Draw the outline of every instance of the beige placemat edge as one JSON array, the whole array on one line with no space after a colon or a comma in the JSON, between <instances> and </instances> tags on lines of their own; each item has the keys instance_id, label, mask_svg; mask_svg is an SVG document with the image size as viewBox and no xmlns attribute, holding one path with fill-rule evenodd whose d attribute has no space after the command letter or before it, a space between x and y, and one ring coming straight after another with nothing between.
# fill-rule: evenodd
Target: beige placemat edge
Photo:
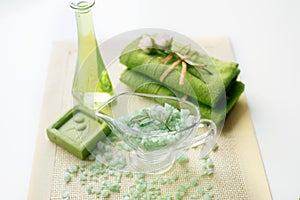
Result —
<instances>
[{"instance_id":1,"label":"beige placemat edge","mask_svg":"<svg viewBox=\"0 0 300 200\"><path fill-rule=\"evenodd\" d=\"M40 115L40 120L38 129L35 149L29 185L28 196L27 198L30 200L41 200L50 198L52 176L55 157L56 145L50 142L49 141L46 135L46 128L52 123L59 117L64 113L60 112L67 109L61 107L66 107L66 105L62 104L65 93L66 80L65 79L65 73L61 72L60 69L64 69L64 67L56 67L68 61L68 55L70 50L75 49L74 47L75 43L71 41L54 41L52 44L52 49L49 63L44 95L43 100L42 107ZM47 112L47 107L51 107L51 116ZM54 105L61 105L59 106L52 106Z\"/></svg>"},{"instance_id":2,"label":"beige placemat edge","mask_svg":"<svg viewBox=\"0 0 300 200\"><path fill-rule=\"evenodd\" d=\"M237 150L240 161L241 171L246 184L247 191L250 199L267 200L272 199L265 171L260 152L252 122L245 95L243 95L238 103L235 107L233 111L236 114L229 116L229 122L236 121L240 123L232 124L233 130L232 130L235 136L237 146Z\"/></svg>"}]
</instances>

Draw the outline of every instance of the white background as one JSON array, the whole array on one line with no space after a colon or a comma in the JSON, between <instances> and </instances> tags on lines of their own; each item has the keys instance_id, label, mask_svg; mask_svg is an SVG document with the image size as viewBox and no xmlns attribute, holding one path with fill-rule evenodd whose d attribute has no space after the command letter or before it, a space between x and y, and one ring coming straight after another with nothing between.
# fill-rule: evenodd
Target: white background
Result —
<instances>
[{"instance_id":1,"label":"white background","mask_svg":"<svg viewBox=\"0 0 300 200\"><path fill-rule=\"evenodd\" d=\"M222 0L96 0L96 4L93 9L95 29L98 39L108 38L123 32L138 28L161 28L173 30L189 36L228 35L232 40L236 57L240 65L241 71L240 77L246 84L246 93L257 137L269 182L272 195L275 200L296 199L300 198L300 132L298 126L300 122L300 110L299 106L300 98L300 4L300 0ZM1 199L27 199L27 194L43 93L52 40L76 39L76 28L74 14L67 1L57 0L48 1L44 0L12 0L8 1L0 0L0 90L1 160L0 165Z\"/></svg>"}]
</instances>

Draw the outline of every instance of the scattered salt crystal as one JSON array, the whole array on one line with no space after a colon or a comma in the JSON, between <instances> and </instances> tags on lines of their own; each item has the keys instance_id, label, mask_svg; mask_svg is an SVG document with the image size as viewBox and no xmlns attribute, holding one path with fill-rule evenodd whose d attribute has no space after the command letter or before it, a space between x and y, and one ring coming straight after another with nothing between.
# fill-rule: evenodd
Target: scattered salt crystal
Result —
<instances>
[{"instance_id":1,"label":"scattered salt crystal","mask_svg":"<svg viewBox=\"0 0 300 200\"><path fill-rule=\"evenodd\" d=\"M178 158L177 161L177 162L181 163L185 163L189 162L189 159L187 155L185 154L184 154Z\"/></svg>"},{"instance_id":2,"label":"scattered salt crystal","mask_svg":"<svg viewBox=\"0 0 300 200\"><path fill-rule=\"evenodd\" d=\"M110 193L109 194L109 190L103 190L101 191L101 195L104 199L105 198L109 197Z\"/></svg>"},{"instance_id":3,"label":"scattered salt crystal","mask_svg":"<svg viewBox=\"0 0 300 200\"><path fill-rule=\"evenodd\" d=\"M68 183L71 181L71 175L68 173L67 172L64 176L64 180L67 184Z\"/></svg>"},{"instance_id":4,"label":"scattered salt crystal","mask_svg":"<svg viewBox=\"0 0 300 200\"><path fill-rule=\"evenodd\" d=\"M205 194L203 198L205 199L203 200L211 200L211 196L209 194Z\"/></svg>"},{"instance_id":5,"label":"scattered salt crystal","mask_svg":"<svg viewBox=\"0 0 300 200\"><path fill-rule=\"evenodd\" d=\"M212 185L211 184L207 184L206 187L207 190L211 190L212 189Z\"/></svg>"},{"instance_id":6,"label":"scattered salt crystal","mask_svg":"<svg viewBox=\"0 0 300 200\"><path fill-rule=\"evenodd\" d=\"M193 187L194 186L198 185L198 178L197 177L193 177L190 179L190 183Z\"/></svg>"},{"instance_id":7,"label":"scattered salt crystal","mask_svg":"<svg viewBox=\"0 0 300 200\"><path fill-rule=\"evenodd\" d=\"M63 191L61 195L63 200L69 200L70 199L69 192L67 191Z\"/></svg>"}]
</instances>

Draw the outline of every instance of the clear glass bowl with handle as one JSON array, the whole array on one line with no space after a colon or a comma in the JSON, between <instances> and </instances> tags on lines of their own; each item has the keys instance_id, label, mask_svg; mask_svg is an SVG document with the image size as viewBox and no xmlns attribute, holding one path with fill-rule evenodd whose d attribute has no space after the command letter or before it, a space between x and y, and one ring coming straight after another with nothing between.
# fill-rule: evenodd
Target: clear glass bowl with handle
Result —
<instances>
[{"instance_id":1,"label":"clear glass bowl with handle","mask_svg":"<svg viewBox=\"0 0 300 200\"><path fill-rule=\"evenodd\" d=\"M105 121L114 133L133 150L129 151L127 164L136 172L161 174L171 168L173 164L185 151L194 146L203 145L199 152L199 156L208 154L214 146L216 137L217 129L213 121L206 119L202 119L199 110L197 106L190 102L179 98L167 96L160 96L156 95L132 92L126 92L113 97L96 110L96 116ZM151 109L156 106L165 104L166 103L179 110L186 110L192 118L187 127L176 131L164 132L140 131L137 129L129 126L122 120L133 113L139 112L145 109Z\"/></svg>"}]
</instances>

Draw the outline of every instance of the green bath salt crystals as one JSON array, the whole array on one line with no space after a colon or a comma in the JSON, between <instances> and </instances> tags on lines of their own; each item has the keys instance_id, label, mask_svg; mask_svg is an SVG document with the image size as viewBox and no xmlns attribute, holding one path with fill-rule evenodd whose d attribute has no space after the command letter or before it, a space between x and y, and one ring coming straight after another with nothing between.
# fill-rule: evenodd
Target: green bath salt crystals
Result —
<instances>
[{"instance_id":1,"label":"green bath salt crystals","mask_svg":"<svg viewBox=\"0 0 300 200\"><path fill-rule=\"evenodd\" d=\"M158 105L134 112L130 114L119 119L124 125L138 132L151 135L157 135L157 137L144 137L142 140L142 134L140 138L135 136L128 136L130 141L146 151L151 151L158 150L163 147L171 145L177 142L183 138L185 134L184 129L189 127L195 124L196 118L195 116L191 115L189 110L183 109L179 110L165 102L164 106Z\"/></svg>"},{"instance_id":2,"label":"green bath salt crystals","mask_svg":"<svg viewBox=\"0 0 300 200\"><path fill-rule=\"evenodd\" d=\"M96 160L96 161L69 166L65 171L71 179L65 182L66 187L69 187L70 182L72 185L77 182L85 191L90 199L119 199L120 197L125 200L151 199L164 200L175 200L194 199L217 200L216 196L213 190L213 185L205 180L205 175L199 173L191 172L187 169L184 173L186 177L181 173L177 172L179 174L167 174L154 176L143 173L121 172L115 169L109 167ZM64 189L60 197L63 199L71 199L68 191ZM199 164L206 162L209 158L207 155ZM65 179L64 175L61 179ZM86 179L81 179L86 176ZM178 164L182 167L181 163Z\"/></svg>"}]
</instances>

